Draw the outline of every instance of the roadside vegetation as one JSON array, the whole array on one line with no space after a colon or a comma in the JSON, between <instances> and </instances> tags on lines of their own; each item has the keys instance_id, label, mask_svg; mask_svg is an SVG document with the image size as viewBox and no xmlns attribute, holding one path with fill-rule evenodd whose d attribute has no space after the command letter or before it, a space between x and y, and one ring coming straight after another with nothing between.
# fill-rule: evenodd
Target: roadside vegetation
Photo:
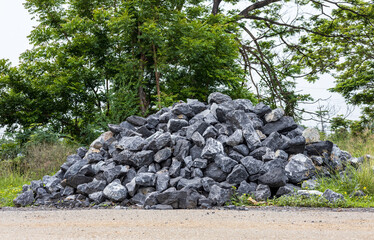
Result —
<instances>
[{"instance_id":1,"label":"roadside vegetation","mask_svg":"<svg viewBox=\"0 0 374 240\"><path fill-rule=\"evenodd\" d=\"M253 196L247 195L238 196L234 194L230 204L241 206L262 206L267 205L284 206L307 207L323 207L338 208L336 207L347 208L356 207L361 208L374 207L374 134L369 131L363 131L360 135L355 132L340 131L332 135L327 139L332 141L341 149L349 152L354 157L364 157L364 161L356 168L352 166L346 166L344 173L334 172L331 177L317 176L318 187L315 189L323 193L327 188L343 195L346 201L339 201L332 203L321 197L315 196L307 197L299 195L283 196L278 198L270 199L266 202L259 202L255 201ZM353 196L353 192L362 191L366 196ZM367 155L372 156L367 159Z\"/></svg>"},{"instance_id":2,"label":"roadside vegetation","mask_svg":"<svg viewBox=\"0 0 374 240\"><path fill-rule=\"evenodd\" d=\"M31 180L40 179L45 175L52 175L58 171L62 163L65 162L67 156L73 153L78 145L74 143L59 140L58 135L45 132L35 132L26 137L29 139L23 143L19 135L11 140L4 138L0 139L0 207L9 206L13 206L13 200L22 189L23 184L29 184Z\"/></svg>"}]
</instances>

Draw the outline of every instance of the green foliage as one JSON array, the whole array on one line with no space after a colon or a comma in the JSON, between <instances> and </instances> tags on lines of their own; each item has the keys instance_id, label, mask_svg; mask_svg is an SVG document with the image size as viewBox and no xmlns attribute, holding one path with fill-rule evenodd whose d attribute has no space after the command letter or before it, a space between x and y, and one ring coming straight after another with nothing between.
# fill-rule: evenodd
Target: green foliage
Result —
<instances>
[{"instance_id":1,"label":"green foliage","mask_svg":"<svg viewBox=\"0 0 374 240\"><path fill-rule=\"evenodd\" d=\"M315 18L313 22L313 32L309 33L307 37L303 36L303 48L308 49L308 55L300 55L301 64L305 64L314 69L320 69L322 73L332 72L336 79L336 86L330 90L339 93L351 104L364 106L367 111L371 110L374 103L374 90L373 86L374 82L374 62L373 58L374 50L372 40L374 37L374 13L373 2L370 0L347 0L342 2L327 2L333 6L330 18L324 17ZM327 6L322 4L328 1L317 1L322 9Z\"/></svg>"},{"instance_id":2,"label":"green foliage","mask_svg":"<svg viewBox=\"0 0 374 240\"><path fill-rule=\"evenodd\" d=\"M4 60L0 60L0 126L20 126L25 129L31 128L34 124L48 125L53 132L69 135L78 140L87 139L98 129L105 130L107 122L118 123L133 114L146 114L154 109L158 95L171 96L175 99L197 98L203 101L212 91L223 90L229 91L239 87L238 81L244 75L237 61L239 54L236 38L239 36L237 24L229 17L222 15L212 16L203 1L179 1L157 2L151 0L141 1L88 1L83 0L65 1L42 1L28 0L24 5L39 23L28 38L34 47L21 55L21 64L17 67L11 67L10 63ZM93 126L94 130L86 129ZM170 100L163 101L169 104ZM160 89L161 93L155 90Z\"/></svg>"},{"instance_id":3,"label":"green foliage","mask_svg":"<svg viewBox=\"0 0 374 240\"><path fill-rule=\"evenodd\" d=\"M25 177L17 173L10 173L6 176L0 176L0 207L10 207L14 206L13 201L22 190L22 186L25 184L29 184L31 182Z\"/></svg>"},{"instance_id":4,"label":"green foliage","mask_svg":"<svg viewBox=\"0 0 374 240\"><path fill-rule=\"evenodd\" d=\"M345 194L346 201L339 200L333 203L328 201L322 197L316 196L307 197L299 195L294 195L292 196L284 196L270 200L268 204L279 206L307 207L317 207L340 208L369 208L374 207L374 196L359 197L355 197L351 198Z\"/></svg>"},{"instance_id":5,"label":"green foliage","mask_svg":"<svg viewBox=\"0 0 374 240\"><path fill-rule=\"evenodd\" d=\"M39 143L29 144L22 147L22 155L11 159L9 158L3 158L0 162L0 207L5 206L13 206L13 200L22 189L23 184L29 184L31 180L40 179L46 175L52 175L58 171L63 162L65 162L68 155L74 153L78 145L65 144L61 142L48 143L44 142L37 142Z\"/></svg>"}]
</instances>

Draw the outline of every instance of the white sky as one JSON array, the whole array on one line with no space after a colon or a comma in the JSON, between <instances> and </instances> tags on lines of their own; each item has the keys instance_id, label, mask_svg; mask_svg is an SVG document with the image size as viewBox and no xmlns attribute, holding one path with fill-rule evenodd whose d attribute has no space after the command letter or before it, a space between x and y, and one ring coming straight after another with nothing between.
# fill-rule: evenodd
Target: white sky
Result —
<instances>
[{"instance_id":1,"label":"white sky","mask_svg":"<svg viewBox=\"0 0 374 240\"><path fill-rule=\"evenodd\" d=\"M18 58L20 54L31 47L28 43L27 37L33 28L37 23L31 20L31 17L28 12L23 6L24 0L0 0L0 59L4 58L10 60L14 66L18 64ZM347 108L343 98L339 94L327 92L327 89L334 86L333 79L331 76L326 75L314 84L307 83L306 81L299 81L297 85L297 89L304 93L308 93L312 95L313 98L318 99L318 98L325 99L331 97L329 100L331 106L335 106L335 108L340 109L340 114L345 114ZM310 111L314 111L317 110L318 104L314 104L312 105L303 105L304 108ZM359 109L356 109L349 117L349 119L358 119L359 115ZM316 122L308 121L302 124L313 127L316 126ZM321 105L327 105L326 101L325 103L321 103Z\"/></svg>"}]
</instances>

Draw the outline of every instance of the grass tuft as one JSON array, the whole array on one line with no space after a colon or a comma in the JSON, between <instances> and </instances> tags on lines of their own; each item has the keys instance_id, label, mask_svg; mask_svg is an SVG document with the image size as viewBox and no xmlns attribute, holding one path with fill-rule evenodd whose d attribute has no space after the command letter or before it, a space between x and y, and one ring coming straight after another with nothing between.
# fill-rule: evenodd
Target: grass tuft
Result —
<instances>
[{"instance_id":1,"label":"grass tuft","mask_svg":"<svg viewBox=\"0 0 374 240\"><path fill-rule=\"evenodd\" d=\"M57 143L38 143L40 144L29 145L25 151L25 156L15 158L10 160L0 161L0 207L5 206L13 206L13 200L22 190L22 186L25 184L29 184L31 180L41 179L44 175L52 175L59 170L60 166L65 162L68 155L74 153L77 146L75 146Z\"/></svg>"}]
</instances>

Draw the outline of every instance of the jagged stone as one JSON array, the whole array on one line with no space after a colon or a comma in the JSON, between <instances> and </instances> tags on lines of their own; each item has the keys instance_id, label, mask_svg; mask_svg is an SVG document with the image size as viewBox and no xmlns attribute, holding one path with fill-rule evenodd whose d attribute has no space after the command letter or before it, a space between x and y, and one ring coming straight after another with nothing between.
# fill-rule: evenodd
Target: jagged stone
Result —
<instances>
[{"instance_id":1,"label":"jagged stone","mask_svg":"<svg viewBox=\"0 0 374 240\"><path fill-rule=\"evenodd\" d=\"M151 187L156 185L156 174L152 173L145 172L147 173L140 173L135 177L135 181L137 185L147 187Z\"/></svg>"},{"instance_id":2,"label":"jagged stone","mask_svg":"<svg viewBox=\"0 0 374 240\"><path fill-rule=\"evenodd\" d=\"M315 173L315 168L311 159L306 156L302 154L298 154L291 157L288 163L285 167L286 174L289 180L289 182L294 183L299 183L312 177Z\"/></svg>"},{"instance_id":3,"label":"jagged stone","mask_svg":"<svg viewBox=\"0 0 374 240\"><path fill-rule=\"evenodd\" d=\"M199 168L193 168L191 175L191 178L196 178L196 177L200 178L204 177L204 175L201 169Z\"/></svg>"},{"instance_id":4,"label":"jagged stone","mask_svg":"<svg viewBox=\"0 0 374 240\"><path fill-rule=\"evenodd\" d=\"M262 117L266 114L272 111L270 107L261 102L262 103L258 103L253 110L254 113L260 117Z\"/></svg>"},{"instance_id":5,"label":"jagged stone","mask_svg":"<svg viewBox=\"0 0 374 240\"><path fill-rule=\"evenodd\" d=\"M227 176L227 182L231 184L239 184L244 180L246 180L249 176L249 175L244 166L240 164L237 164L233 169L231 173Z\"/></svg>"},{"instance_id":6,"label":"jagged stone","mask_svg":"<svg viewBox=\"0 0 374 240\"><path fill-rule=\"evenodd\" d=\"M195 145L200 146L198 147L203 147L205 144L205 140L203 136L198 132L197 131L192 135L191 139Z\"/></svg>"},{"instance_id":7,"label":"jagged stone","mask_svg":"<svg viewBox=\"0 0 374 240\"><path fill-rule=\"evenodd\" d=\"M197 159L193 160L192 165L191 163L192 167L203 169L205 169L207 167L208 161L206 159L196 158Z\"/></svg>"},{"instance_id":8,"label":"jagged stone","mask_svg":"<svg viewBox=\"0 0 374 240\"><path fill-rule=\"evenodd\" d=\"M286 184L286 185L279 188L276 193L276 197L278 197L289 194L294 194L294 193L296 194L299 189L300 191L300 187L296 186L292 184Z\"/></svg>"},{"instance_id":9,"label":"jagged stone","mask_svg":"<svg viewBox=\"0 0 374 240\"><path fill-rule=\"evenodd\" d=\"M135 137L123 137L119 142L117 146L117 148L124 149L132 151L137 151L142 150L146 143L143 138L138 136L133 136Z\"/></svg>"},{"instance_id":10,"label":"jagged stone","mask_svg":"<svg viewBox=\"0 0 374 240\"><path fill-rule=\"evenodd\" d=\"M156 115L154 114L147 117L147 122L145 126L149 129L151 129L151 130L156 128L156 127L159 123L159 117Z\"/></svg>"},{"instance_id":11,"label":"jagged stone","mask_svg":"<svg viewBox=\"0 0 374 240\"><path fill-rule=\"evenodd\" d=\"M227 142L226 140L227 145L232 146L233 146L233 147L242 143L243 141L243 131L239 129L237 129L233 134L228 137Z\"/></svg>"},{"instance_id":12,"label":"jagged stone","mask_svg":"<svg viewBox=\"0 0 374 240\"><path fill-rule=\"evenodd\" d=\"M265 163L262 167L260 171L261 172L265 172L258 179L259 184L264 184L269 186L270 187L280 187L285 186L288 179L285 172L283 162L280 160L276 159Z\"/></svg>"},{"instance_id":13,"label":"jagged stone","mask_svg":"<svg viewBox=\"0 0 374 240\"><path fill-rule=\"evenodd\" d=\"M168 187L170 178L169 173L168 171L161 171L156 173L156 190L160 192L161 192L167 189Z\"/></svg>"},{"instance_id":14,"label":"jagged stone","mask_svg":"<svg viewBox=\"0 0 374 240\"><path fill-rule=\"evenodd\" d=\"M190 156L192 160L194 160L200 158L201 158L202 154L202 151L203 149L195 145L196 146L193 146L190 150Z\"/></svg>"},{"instance_id":15,"label":"jagged stone","mask_svg":"<svg viewBox=\"0 0 374 240\"><path fill-rule=\"evenodd\" d=\"M24 192L17 196L13 201L14 205L18 207L24 207L33 203L35 199L34 200L34 195L33 191L29 190L29 191Z\"/></svg>"},{"instance_id":16,"label":"jagged stone","mask_svg":"<svg viewBox=\"0 0 374 240\"><path fill-rule=\"evenodd\" d=\"M109 199L116 202L119 202L125 199L127 195L127 189L122 185L121 184L119 180L116 180L111 183L107 185L103 191L104 196Z\"/></svg>"},{"instance_id":17,"label":"jagged stone","mask_svg":"<svg viewBox=\"0 0 374 240\"><path fill-rule=\"evenodd\" d=\"M177 177L179 176L182 164L178 159L174 158L172 160L172 164L169 170L169 173L171 177Z\"/></svg>"},{"instance_id":18,"label":"jagged stone","mask_svg":"<svg viewBox=\"0 0 374 240\"><path fill-rule=\"evenodd\" d=\"M172 111L173 114L178 115L184 115L190 118L194 116L194 113L192 109L189 104L183 103L178 103L180 104L176 104L171 111Z\"/></svg>"},{"instance_id":19,"label":"jagged stone","mask_svg":"<svg viewBox=\"0 0 374 240\"><path fill-rule=\"evenodd\" d=\"M224 204L229 201L232 194L232 190L228 189L224 189L216 185L212 185L210 189L209 196L208 198L213 202L211 203L218 205L218 206L222 206Z\"/></svg>"},{"instance_id":20,"label":"jagged stone","mask_svg":"<svg viewBox=\"0 0 374 240\"><path fill-rule=\"evenodd\" d=\"M138 116L136 116L132 115L134 116L130 116L125 120L129 123L135 126L142 126L146 124L147 120L145 118Z\"/></svg>"},{"instance_id":21,"label":"jagged stone","mask_svg":"<svg viewBox=\"0 0 374 240\"><path fill-rule=\"evenodd\" d=\"M266 122L273 122L277 121L282 117L283 117L285 112L284 111L282 108L277 108L273 110L269 113L265 114L265 118L264 116Z\"/></svg>"},{"instance_id":22,"label":"jagged stone","mask_svg":"<svg viewBox=\"0 0 374 240\"><path fill-rule=\"evenodd\" d=\"M249 156L240 160L240 163L245 167L247 171L250 176L259 173L264 163L262 161L258 160L251 156Z\"/></svg>"},{"instance_id":23,"label":"jagged stone","mask_svg":"<svg viewBox=\"0 0 374 240\"><path fill-rule=\"evenodd\" d=\"M315 155L322 156L324 152L325 153L328 153L330 156L333 147L333 143L329 141L322 141L318 142L306 145L305 149L308 155Z\"/></svg>"},{"instance_id":24,"label":"jagged stone","mask_svg":"<svg viewBox=\"0 0 374 240\"><path fill-rule=\"evenodd\" d=\"M254 192L255 192L257 188L257 184L253 182L247 183L249 182L243 181L240 184L240 185L237 190L237 192L239 195L248 194L254 194Z\"/></svg>"},{"instance_id":25,"label":"jagged stone","mask_svg":"<svg viewBox=\"0 0 374 240\"><path fill-rule=\"evenodd\" d=\"M307 144L319 142L320 140L320 135L318 129L314 128L308 128L303 131L302 136L304 137Z\"/></svg>"},{"instance_id":26,"label":"jagged stone","mask_svg":"<svg viewBox=\"0 0 374 240\"><path fill-rule=\"evenodd\" d=\"M188 122L186 120L182 119L170 119L167 126L168 131L172 133L176 132L182 128L188 126Z\"/></svg>"},{"instance_id":27,"label":"jagged stone","mask_svg":"<svg viewBox=\"0 0 374 240\"><path fill-rule=\"evenodd\" d=\"M212 138L216 138L218 133L217 132L216 128L212 126L210 126L203 132L202 137L203 135L204 139Z\"/></svg>"},{"instance_id":28,"label":"jagged stone","mask_svg":"<svg viewBox=\"0 0 374 240\"><path fill-rule=\"evenodd\" d=\"M212 178L213 180L217 182L221 182L225 180L227 176L227 174L222 171L218 166L216 163L212 163L210 164L209 164L205 171L205 176L208 177Z\"/></svg>"},{"instance_id":29,"label":"jagged stone","mask_svg":"<svg viewBox=\"0 0 374 240\"><path fill-rule=\"evenodd\" d=\"M234 150L239 153L243 155L244 156L248 156L250 151L249 152L249 148L244 144L239 144L241 145L234 146L233 149Z\"/></svg>"},{"instance_id":30,"label":"jagged stone","mask_svg":"<svg viewBox=\"0 0 374 240\"><path fill-rule=\"evenodd\" d=\"M224 149L222 144L216 140L212 138L208 138L206 142L206 144L202 151L201 157L208 159L213 159L217 154L222 153L223 153Z\"/></svg>"},{"instance_id":31,"label":"jagged stone","mask_svg":"<svg viewBox=\"0 0 374 240\"><path fill-rule=\"evenodd\" d=\"M214 161L221 170L226 173L230 173L234 167L235 166L239 163L238 162L234 160L229 157L225 156L222 154L218 154L214 159Z\"/></svg>"},{"instance_id":32,"label":"jagged stone","mask_svg":"<svg viewBox=\"0 0 374 240\"><path fill-rule=\"evenodd\" d=\"M173 154L175 157L177 159L181 161L186 157L187 157L190 150L190 145L189 141L184 139L181 139L177 141L175 145Z\"/></svg>"},{"instance_id":33,"label":"jagged stone","mask_svg":"<svg viewBox=\"0 0 374 240\"><path fill-rule=\"evenodd\" d=\"M166 147L166 148L159 150L154 156L154 161L158 163L159 163L166 160L172 156L172 151L170 147Z\"/></svg>"},{"instance_id":34,"label":"jagged stone","mask_svg":"<svg viewBox=\"0 0 374 240\"><path fill-rule=\"evenodd\" d=\"M208 103L210 104L214 103L218 104L223 103L223 102L232 100L231 97L228 96L218 92L213 92L215 93L211 93L208 97Z\"/></svg>"},{"instance_id":35,"label":"jagged stone","mask_svg":"<svg viewBox=\"0 0 374 240\"><path fill-rule=\"evenodd\" d=\"M346 201L343 195L335 192L329 189L325 190L325 191L322 196L330 202L335 203L333 202L342 201Z\"/></svg>"},{"instance_id":36,"label":"jagged stone","mask_svg":"<svg viewBox=\"0 0 374 240\"><path fill-rule=\"evenodd\" d=\"M205 110L206 108L207 110L207 106L203 103L198 101L199 100L194 100L192 101L190 99L187 99L187 102L187 103L193 111L195 115L196 114L197 114ZM189 100L191 101L189 101L188 101Z\"/></svg>"},{"instance_id":37,"label":"jagged stone","mask_svg":"<svg viewBox=\"0 0 374 240\"><path fill-rule=\"evenodd\" d=\"M303 153L305 149L305 138L302 136L298 136L296 137L291 139L287 139L283 144L281 148L282 149L289 154L294 154Z\"/></svg>"},{"instance_id":38,"label":"jagged stone","mask_svg":"<svg viewBox=\"0 0 374 240\"><path fill-rule=\"evenodd\" d=\"M267 162L275 159L275 152L270 149L267 149L266 153L262 156L262 160L263 162Z\"/></svg>"},{"instance_id":39,"label":"jagged stone","mask_svg":"<svg viewBox=\"0 0 374 240\"><path fill-rule=\"evenodd\" d=\"M197 177L196 178L190 179L186 179L184 178L180 179L180 180L177 185L177 189L179 190L183 188L192 188L198 190L202 188L202 185L201 178Z\"/></svg>"},{"instance_id":40,"label":"jagged stone","mask_svg":"<svg viewBox=\"0 0 374 240\"><path fill-rule=\"evenodd\" d=\"M151 164L153 160L154 152L150 150L142 150L144 151L137 152L133 155L131 157L131 161L134 162L137 167L147 166Z\"/></svg>"},{"instance_id":41,"label":"jagged stone","mask_svg":"<svg viewBox=\"0 0 374 240\"><path fill-rule=\"evenodd\" d=\"M283 144L283 140L281 136L278 132L273 132L260 144L264 147L270 148L272 151L276 151L276 150L280 149L280 148Z\"/></svg>"},{"instance_id":42,"label":"jagged stone","mask_svg":"<svg viewBox=\"0 0 374 240\"><path fill-rule=\"evenodd\" d=\"M296 128L297 128L297 124L294 121L292 117L287 116L283 116L282 118L275 122L271 122L264 125L261 130L265 135L269 135L274 132L277 132L282 133L290 131Z\"/></svg>"},{"instance_id":43,"label":"jagged stone","mask_svg":"<svg viewBox=\"0 0 374 240\"><path fill-rule=\"evenodd\" d=\"M254 196L257 201L265 201L269 198L271 197L271 191L268 185L259 184L256 189Z\"/></svg>"}]
</instances>

